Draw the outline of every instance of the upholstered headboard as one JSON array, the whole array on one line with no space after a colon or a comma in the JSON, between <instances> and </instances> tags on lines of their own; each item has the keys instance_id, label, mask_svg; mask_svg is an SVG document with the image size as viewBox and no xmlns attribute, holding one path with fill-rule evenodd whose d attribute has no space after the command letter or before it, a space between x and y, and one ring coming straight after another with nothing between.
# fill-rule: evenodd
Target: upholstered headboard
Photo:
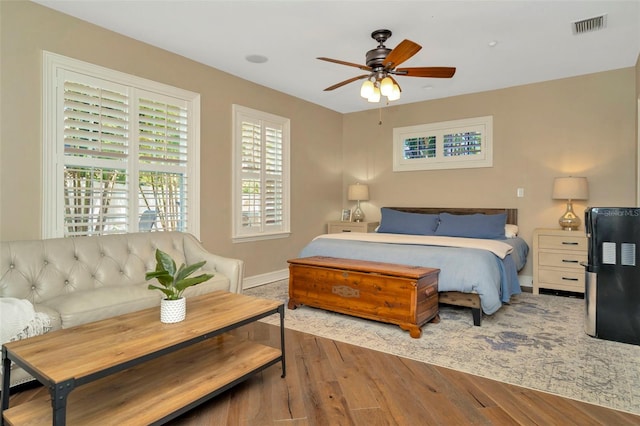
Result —
<instances>
[{"instance_id":1,"label":"upholstered headboard","mask_svg":"<svg viewBox=\"0 0 640 426\"><path fill-rule=\"evenodd\" d=\"M428 214L436 214L445 212L447 213L460 215L467 214L473 214L477 213L492 214L507 213L507 218L506 223L510 224L517 225L517 219L518 213L517 209L503 208L448 208L426 207L388 207L388 208L404 212Z\"/></svg>"}]
</instances>

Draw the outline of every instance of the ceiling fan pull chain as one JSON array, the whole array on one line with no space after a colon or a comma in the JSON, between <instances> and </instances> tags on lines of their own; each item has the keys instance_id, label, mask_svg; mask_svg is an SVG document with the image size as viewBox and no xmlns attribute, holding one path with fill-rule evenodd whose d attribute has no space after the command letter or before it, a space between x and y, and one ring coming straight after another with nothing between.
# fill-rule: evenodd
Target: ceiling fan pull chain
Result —
<instances>
[{"instance_id":1,"label":"ceiling fan pull chain","mask_svg":"<svg viewBox=\"0 0 640 426\"><path fill-rule=\"evenodd\" d=\"M382 116L381 118L382 109L383 108L379 107L379 123L377 124L382 125Z\"/></svg>"}]
</instances>

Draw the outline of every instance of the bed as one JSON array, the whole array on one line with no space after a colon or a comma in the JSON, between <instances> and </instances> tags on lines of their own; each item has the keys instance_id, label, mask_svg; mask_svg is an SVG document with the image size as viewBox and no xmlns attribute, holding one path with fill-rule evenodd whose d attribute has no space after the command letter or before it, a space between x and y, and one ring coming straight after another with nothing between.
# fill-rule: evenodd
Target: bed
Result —
<instances>
[{"instance_id":1,"label":"bed","mask_svg":"<svg viewBox=\"0 0 640 426\"><path fill-rule=\"evenodd\" d=\"M302 249L299 257L324 256L421 266L440 269L438 286L440 303L462 306L471 308L474 325L481 326L482 313L489 315L494 313L514 295L521 293L517 272L524 267L529 249L525 241L517 235L517 209L483 208L383 207L380 227L376 233L348 233L320 235Z\"/></svg>"}]
</instances>

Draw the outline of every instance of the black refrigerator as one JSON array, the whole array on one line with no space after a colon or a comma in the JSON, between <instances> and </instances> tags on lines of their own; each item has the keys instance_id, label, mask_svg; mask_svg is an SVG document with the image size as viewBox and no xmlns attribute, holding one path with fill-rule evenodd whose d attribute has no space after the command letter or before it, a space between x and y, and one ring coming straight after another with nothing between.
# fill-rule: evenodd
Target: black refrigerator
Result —
<instances>
[{"instance_id":1,"label":"black refrigerator","mask_svg":"<svg viewBox=\"0 0 640 426\"><path fill-rule=\"evenodd\" d=\"M588 240L588 261L586 265L585 298L586 305L585 330L588 335L602 339L640 345L640 208L610 207L590 207L585 212L585 223Z\"/></svg>"}]
</instances>

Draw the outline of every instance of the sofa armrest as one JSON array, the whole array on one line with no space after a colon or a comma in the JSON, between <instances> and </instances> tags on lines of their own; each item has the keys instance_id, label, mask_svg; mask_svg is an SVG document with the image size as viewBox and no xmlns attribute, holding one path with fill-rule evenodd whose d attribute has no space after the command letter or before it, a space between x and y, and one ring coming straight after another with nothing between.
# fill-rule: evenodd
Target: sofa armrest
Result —
<instances>
[{"instance_id":1,"label":"sofa armrest","mask_svg":"<svg viewBox=\"0 0 640 426\"><path fill-rule=\"evenodd\" d=\"M188 263L192 264L203 260L207 262L203 269L208 270L214 270L227 277L230 281L229 291L235 293L241 293L244 270L244 263L242 260L225 257L211 253L205 249L199 241L192 234L186 234L184 242L184 251Z\"/></svg>"}]
</instances>

